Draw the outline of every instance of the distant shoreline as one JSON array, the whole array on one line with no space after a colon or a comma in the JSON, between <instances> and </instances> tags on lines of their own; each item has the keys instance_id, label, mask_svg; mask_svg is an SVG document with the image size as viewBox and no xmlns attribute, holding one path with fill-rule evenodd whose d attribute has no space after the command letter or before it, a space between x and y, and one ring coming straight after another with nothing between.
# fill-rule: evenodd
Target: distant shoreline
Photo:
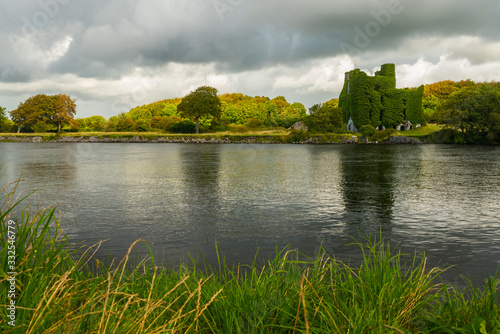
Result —
<instances>
[{"instance_id":1,"label":"distant shoreline","mask_svg":"<svg viewBox=\"0 0 500 334\"><path fill-rule=\"evenodd\" d=\"M149 134L143 135L131 134L117 135L65 135L61 136L51 135L26 135L17 135L0 136L0 142L53 143L183 143L206 144L359 144L377 144L377 142L368 142L364 138L353 135L343 134L312 135L308 138L299 139L286 135L222 135L212 134L190 135L153 135ZM384 142L390 144L423 144L423 142L410 137L400 136L395 136Z\"/></svg>"}]
</instances>

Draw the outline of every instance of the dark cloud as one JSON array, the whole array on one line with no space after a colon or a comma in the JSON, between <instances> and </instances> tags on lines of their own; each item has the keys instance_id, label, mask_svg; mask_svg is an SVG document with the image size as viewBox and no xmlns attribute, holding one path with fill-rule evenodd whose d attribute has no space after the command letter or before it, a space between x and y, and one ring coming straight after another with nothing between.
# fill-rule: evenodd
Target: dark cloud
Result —
<instances>
[{"instance_id":1,"label":"dark cloud","mask_svg":"<svg viewBox=\"0 0 500 334\"><path fill-rule=\"evenodd\" d=\"M438 62L444 54L451 59L464 59L475 65L497 61L499 55L500 7L498 0L471 1L467 0L357 0L349 1L313 0L194 0L186 1L164 0L62 0L12 1L0 0L0 83L20 83L35 82L55 76L72 75L77 78L114 81L137 72L137 68L159 73L172 64L191 66L213 65L213 70L224 75L261 71L262 75L270 75L268 69L282 66L306 70L309 63L346 54L358 65L370 69L381 62L412 63L423 57L428 61ZM299 91L310 91L310 87L302 87Z\"/></svg>"},{"instance_id":2,"label":"dark cloud","mask_svg":"<svg viewBox=\"0 0 500 334\"><path fill-rule=\"evenodd\" d=\"M160 66L170 62L193 63L217 63L219 67L232 71L239 71L336 55L344 52L360 54L375 51L381 52L396 47L410 36L458 36L466 34L496 40L500 19L498 8L498 3L492 0L478 1L450 1L372 0L344 2L324 1L250 1L246 0L227 2L222 1L125 1L121 0L95 1L42 0L38 2L16 2L14 6L9 5L3 15L2 33L33 39L36 48L49 52L53 45L69 34L73 38L67 54L50 64L49 71L61 73L70 72L86 77L112 77L138 66ZM17 62L11 55L1 61L6 65ZM9 74L2 77L9 78L32 76Z\"/></svg>"}]
</instances>

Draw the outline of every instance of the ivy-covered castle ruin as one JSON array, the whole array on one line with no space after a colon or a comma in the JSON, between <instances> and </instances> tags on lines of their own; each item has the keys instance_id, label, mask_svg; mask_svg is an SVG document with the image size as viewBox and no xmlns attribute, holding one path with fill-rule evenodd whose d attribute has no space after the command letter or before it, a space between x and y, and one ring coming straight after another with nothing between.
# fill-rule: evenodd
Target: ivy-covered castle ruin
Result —
<instances>
[{"instance_id":1,"label":"ivy-covered castle ruin","mask_svg":"<svg viewBox=\"0 0 500 334\"><path fill-rule=\"evenodd\" d=\"M395 64L384 64L379 71L375 73L375 76L369 76L363 71L356 69L346 73L345 78L344 86L339 98L339 106L343 112L343 119L347 126L347 130L356 131L365 125L370 125L379 130L389 128L393 128L404 131L424 124L424 117L422 105L422 101L424 86L414 89L396 89Z\"/></svg>"}]
</instances>

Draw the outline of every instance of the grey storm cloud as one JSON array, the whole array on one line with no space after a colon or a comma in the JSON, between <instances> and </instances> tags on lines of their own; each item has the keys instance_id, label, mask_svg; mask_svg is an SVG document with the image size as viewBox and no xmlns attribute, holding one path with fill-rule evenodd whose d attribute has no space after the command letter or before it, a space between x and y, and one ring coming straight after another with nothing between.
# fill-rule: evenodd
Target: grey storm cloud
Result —
<instances>
[{"instance_id":1,"label":"grey storm cloud","mask_svg":"<svg viewBox=\"0 0 500 334\"><path fill-rule=\"evenodd\" d=\"M139 66L154 67L172 63L215 63L217 67L226 71L241 71L283 64L291 64L306 60L348 53L382 52L396 48L409 38L421 36L425 37L476 36L489 41L498 39L500 16L500 6L497 0L472 1L432 0L415 1L407 0L358 0L347 2L324 0L301 1L297 0L275 0L261 1L239 0L144 1L120 0L49 0L9 2L1 0L0 40L2 44L0 80L5 81L25 81L44 74L41 68L45 65L49 73L73 73L82 77L115 78ZM43 60L56 52L59 45L66 37L71 39L63 55L48 62ZM461 52L468 57L485 57L481 52Z\"/></svg>"}]
</instances>

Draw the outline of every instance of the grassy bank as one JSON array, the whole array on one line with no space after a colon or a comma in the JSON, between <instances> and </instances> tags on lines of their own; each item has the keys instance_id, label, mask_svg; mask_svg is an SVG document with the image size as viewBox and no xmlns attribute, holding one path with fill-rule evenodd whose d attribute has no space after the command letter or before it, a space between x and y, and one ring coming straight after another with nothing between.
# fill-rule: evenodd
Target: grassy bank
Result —
<instances>
[{"instance_id":1,"label":"grassy bank","mask_svg":"<svg viewBox=\"0 0 500 334\"><path fill-rule=\"evenodd\" d=\"M131 268L128 262L131 250L139 241L131 245L129 252L122 260L111 266L105 266L92 256L99 245L74 249L68 247L67 240L54 216L55 209L22 209L22 198L15 197L14 186L3 190L0 202L2 216L0 250L1 269L0 278L1 309L0 328L3 333L295 333L500 333L499 292L499 280L490 277L483 290L472 289L457 290L450 286L435 284L441 271L426 267L425 256L405 257L385 242L373 240L358 244L365 257L360 267L344 264L323 252L316 259L306 259L294 250L283 250L263 266L252 265L236 267L226 266L221 255L218 267L203 270L191 264L174 270L156 267L153 255ZM16 310L15 327L10 326L5 315L10 302L7 298L12 280L8 280L8 248L15 245L16 258L15 269ZM16 237L11 244L6 239L10 219L14 221Z\"/></svg>"},{"instance_id":2,"label":"grassy bank","mask_svg":"<svg viewBox=\"0 0 500 334\"><path fill-rule=\"evenodd\" d=\"M335 133L310 135L308 132L292 130L269 130L255 131L235 132L224 132L193 134L173 134L150 132L87 132L52 134L39 134L35 133L27 134L0 134L0 141L20 141L27 140L39 137L40 141L46 142L51 141L61 141L65 139L77 139L83 141L93 139L106 141L106 139L122 141L124 142L140 140L144 142L151 141L182 142L213 141L218 141L230 143L293 143L302 142L325 143L342 143L351 139L354 134L339 134Z\"/></svg>"},{"instance_id":3,"label":"grassy bank","mask_svg":"<svg viewBox=\"0 0 500 334\"><path fill-rule=\"evenodd\" d=\"M234 143L246 142L259 143L294 143L298 142L319 143L341 143L352 142L353 136L358 137L355 141L363 142L361 133L332 133L320 134L310 133L306 131L289 130L282 128L250 128L242 126L234 126L229 131L194 134L176 134L161 132L85 132L63 133L56 134L52 133L24 133L20 134L4 133L0 133L0 137L4 137L3 141L11 141L12 137L21 139L36 137L40 137L42 141L51 141L58 140L65 137L72 138L79 138L88 139L92 137L99 139L137 139L154 141L163 139L169 141L195 141L199 139L208 141L212 139L217 140ZM431 138L433 134L442 130L442 126L432 124L412 130L403 132L394 130L378 132L371 140L381 142L388 139L393 136L406 136L421 140L423 139L432 144Z\"/></svg>"}]
</instances>

